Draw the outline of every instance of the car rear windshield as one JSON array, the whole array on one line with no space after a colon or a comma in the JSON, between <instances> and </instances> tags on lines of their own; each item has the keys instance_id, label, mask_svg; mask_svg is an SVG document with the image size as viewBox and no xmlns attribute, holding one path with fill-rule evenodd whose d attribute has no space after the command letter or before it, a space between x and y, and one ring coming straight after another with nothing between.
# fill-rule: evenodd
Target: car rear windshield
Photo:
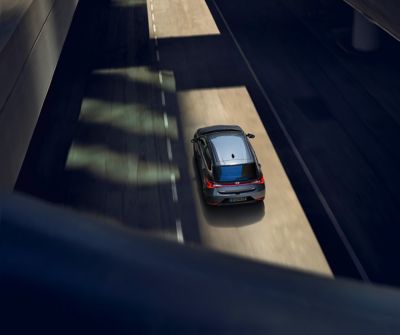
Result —
<instances>
[{"instance_id":1,"label":"car rear windshield","mask_svg":"<svg viewBox=\"0 0 400 335\"><path fill-rule=\"evenodd\" d=\"M216 181L223 182L229 182L244 181L257 179L257 171L255 163L247 163L249 164L229 165L223 166L219 166L215 167L214 172L214 176Z\"/></svg>"}]
</instances>

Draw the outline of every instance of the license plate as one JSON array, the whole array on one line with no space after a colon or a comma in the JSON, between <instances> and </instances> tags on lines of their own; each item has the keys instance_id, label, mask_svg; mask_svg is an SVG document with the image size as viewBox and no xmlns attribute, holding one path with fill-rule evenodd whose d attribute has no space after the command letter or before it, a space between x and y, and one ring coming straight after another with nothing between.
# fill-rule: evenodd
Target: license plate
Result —
<instances>
[{"instance_id":1,"label":"license plate","mask_svg":"<svg viewBox=\"0 0 400 335\"><path fill-rule=\"evenodd\" d=\"M231 198L230 197L229 202L235 203L233 202L242 202L247 200L247 198L245 197L239 197L235 198Z\"/></svg>"}]
</instances>

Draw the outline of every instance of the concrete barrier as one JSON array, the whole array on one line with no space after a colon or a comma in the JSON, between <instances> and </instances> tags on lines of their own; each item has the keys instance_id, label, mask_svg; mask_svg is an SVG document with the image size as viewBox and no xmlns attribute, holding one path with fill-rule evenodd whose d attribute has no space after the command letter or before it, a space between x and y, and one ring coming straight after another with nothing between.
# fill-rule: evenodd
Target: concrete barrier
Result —
<instances>
[{"instance_id":1,"label":"concrete barrier","mask_svg":"<svg viewBox=\"0 0 400 335\"><path fill-rule=\"evenodd\" d=\"M50 85L66 37L79 0L34 0L18 23L15 29L0 53L0 187L1 191L12 191L17 178L44 101Z\"/></svg>"}]
</instances>

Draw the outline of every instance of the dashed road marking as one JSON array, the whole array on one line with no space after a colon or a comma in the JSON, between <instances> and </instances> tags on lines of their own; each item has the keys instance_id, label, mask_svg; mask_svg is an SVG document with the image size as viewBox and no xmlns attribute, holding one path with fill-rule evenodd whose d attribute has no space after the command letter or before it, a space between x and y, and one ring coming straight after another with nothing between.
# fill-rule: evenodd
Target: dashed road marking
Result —
<instances>
[{"instance_id":1,"label":"dashed road marking","mask_svg":"<svg viewBox=\"0 0 400 335\"><path fill-rule=\"evenodd\" d=\"M155 17L153 12L154 10L153 2L154 1L150 0L151 16L153 24L152 25L153 31L155 35L154 38L156 49L156 57L158 62L160 62L160 54L158 48L158 39L156 33L157 32L155 24ZM178 195L175 174L171 173L171 182L172 198L174 203L178 203ZM177 241L180 243L184 243L184 239L183 235L182 224L180 218L176 218L176 225ZM167 152L169 161L171 162L173 158L171 142L169 138L167 138ZM168 128L168 117L165 111L163 114L164 124L165 128ZM161 96L162 106L166 105L165 93L161 90ZM161 70L159 73L159 80L160 84L163 84L163 78Z\"/></svg>"},{"instance_id":2,"label":"dashed road marking","mask_svg":"<svg viewBox=\"0 0 400 335\"><path fill-rule=\"evenodd\" d=\"M172 149L171 142L169 138L167 138L167 150L169 162L170 160L171 162L173 158L172 153Z\"/></svg>"},{"instance_id":3,"label":"dashed road marking","mask_svg":"<svg viewBox=\"0 0 400 335\"><path fill-rule=\"evenodd\" d=\"M165 106L166 104L165 95L164 91L161 91L161 96L162 106Z\"/></svg>"},{"instance_id":4,"label":"dashed road marking","mask_svg":"<svg viewBox=\"0 0 400 335\"><path fill-rule=\"evenodd\" d=\"M165 111L163 114L164 122L165 129L166 127L167 129L169 124L168 123L168 117Z\"/></svg>"},{"instance_id":5,"label":"dashed road marking","mask_svg":"<svg viewBox=\"0 0 400 335\"><path fill-rule=\"evenodd\" d=\"M171 182L172 194L173 202L176 203L178 202L178 196L176 184L175 174L173 172L171 175Z\"/></svg>"},{"instance_id":6,"label":"dashed road marking","mask_svg":"<svg viewBox=\"0 0 400 335\"><path fill-rule=\"evenodd\" d=\"M178 217L176 220L177 237L178 242L180 243L184 243L184 238L183 233L181 220Z\"/></svg>"}]
</instances>

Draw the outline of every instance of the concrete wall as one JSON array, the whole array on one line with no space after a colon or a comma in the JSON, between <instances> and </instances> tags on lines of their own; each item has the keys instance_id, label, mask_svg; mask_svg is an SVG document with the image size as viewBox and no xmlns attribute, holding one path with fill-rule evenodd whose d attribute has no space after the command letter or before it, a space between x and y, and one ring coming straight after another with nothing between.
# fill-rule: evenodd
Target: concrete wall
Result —
<instances>
[{"instance_id":1,"label":"concrete wall","mask_svg":"<svg viewBox=\"0 0 400 335\"><path fill-rule=\"evenodd\" d=\"M1 0L0 3L0 52L8 41L12 35L26 11L30 6L34 0Z\"/></svg>"},{"instance_id":2,"label":"concrete wall","mask_svg":"<svg viewBox=\"0 0 400 335\"><path fill-rule=\"evenodd\" d=\"M12 191L24 158L44 101L50 85L57 63L77 5L80 0L34 0L18 23L18 25L0 53L0 191Z\"/></svg>"}]
</instances>

